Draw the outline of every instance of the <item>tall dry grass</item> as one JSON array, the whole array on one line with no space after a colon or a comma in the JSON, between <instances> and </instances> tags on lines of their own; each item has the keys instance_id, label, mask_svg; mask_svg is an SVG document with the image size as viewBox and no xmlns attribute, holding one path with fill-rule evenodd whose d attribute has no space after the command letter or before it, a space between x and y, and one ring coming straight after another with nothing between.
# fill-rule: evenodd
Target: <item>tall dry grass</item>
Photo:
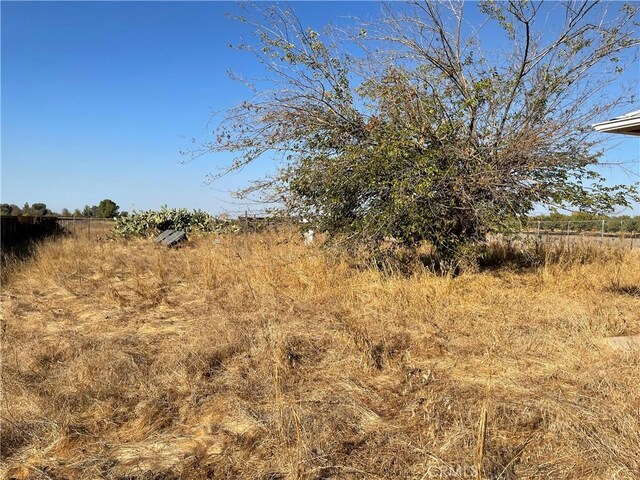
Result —
<instances>
[{"instance_id":1,"label":"tall dry grass","mask_svg":"<svg viewBox=\"0 0 640 480\"><path fill-rule=\"evenodd\" d=\"M41 244L29 259L5 266L2 294L2 478L96 479L251 478L259 479L484 478L634 479L640 477L640 355L602 347L597 338L640 332L640 253L607 249L567 251L551 246L528 268L496 268L453 278L434 275L425 270L404 276L350 266L349 261L280 233L197 239L174 251L142 240L123 242L66 238ZM493 246L492 259L509 260L514 252Z\"/></svg>"}]
</instances>

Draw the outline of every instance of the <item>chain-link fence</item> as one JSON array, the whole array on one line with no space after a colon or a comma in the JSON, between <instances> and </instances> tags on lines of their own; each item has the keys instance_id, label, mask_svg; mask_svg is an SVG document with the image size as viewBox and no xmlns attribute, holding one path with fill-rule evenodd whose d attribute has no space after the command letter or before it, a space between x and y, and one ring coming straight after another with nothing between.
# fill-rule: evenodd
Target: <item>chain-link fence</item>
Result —
<instances>
[{"instance_id":1,"label":"chain-link fence","mask_svg":"<svg viewBox=\"0 0 640 480\"><path fill-rule=\"evenodd\" d=\"M612 218L608 219L580 220L531 220L527 222L526 227L529 230L534 229L537 231L557 233L567 231L577 233L582 233L599 234L602 236L609 234L631 234L640 231L640 220L636 217L631 218L619 219Z\"/></svg>"},{"instance_id":2,"label":"chain-link fence","mask_svg":"<svg viewBox=\"0 0 640 480\"><path fill-rule=\"evenodd\" d=\"M533 237L541 241L564 241L568 242L589 241L597 241L610 244L617 243L633 248L640 247L638 217L627 219L566 220L530 220L519 228L515 228L508 234L522 235Z\"/></svg>"}]
</instances>

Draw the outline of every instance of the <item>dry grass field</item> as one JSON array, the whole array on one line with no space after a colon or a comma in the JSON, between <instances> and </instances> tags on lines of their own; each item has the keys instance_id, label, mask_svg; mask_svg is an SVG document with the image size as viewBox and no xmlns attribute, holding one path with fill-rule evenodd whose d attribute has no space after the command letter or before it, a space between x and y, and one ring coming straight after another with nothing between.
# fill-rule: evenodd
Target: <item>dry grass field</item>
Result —
<instances>
[{"instance_id":1,"label":"dry grass field","mask_svg":"<svg viewBox=\"0 0 640 480\"><path fill-rule=\"evenodd\" d=\"M347 260L302 244L294 235L266 234L195 239L180 249L165 249L147 240L118 241L65 238L42 243L31 258L4 265L2 292L2 477L8 479L428 479L432 478L535 479L640 479L640 353L614 350L599 341L600 337L640 333L640 252L593 247L548 253L547 262L536 268L498 268L449 278L422 271L406 277L352 266Z\"/></svg>"}]
</instances>

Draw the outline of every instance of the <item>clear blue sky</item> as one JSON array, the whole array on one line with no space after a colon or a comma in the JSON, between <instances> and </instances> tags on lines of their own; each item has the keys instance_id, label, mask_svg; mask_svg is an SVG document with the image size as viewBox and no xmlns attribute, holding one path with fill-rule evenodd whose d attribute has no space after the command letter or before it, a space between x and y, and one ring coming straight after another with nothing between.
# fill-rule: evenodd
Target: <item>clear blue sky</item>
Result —
<instances>
[{"instance_id":1,"label":"clear blue sky","mask_svg":"<svg viewBox=\"0 0 640 480\"><path fill-rule=\"evenodd\" d=\"M5 2L1 2L2 27L2 127L1 202L6 203L43 202L55 210L96 204L103 198L112 198L124 210L158 208L163 204L216 211L245 209L243 205L234 205L226 191L241 187L247 180L261 176L265 167L258 165L210 187L204 184L205 176L229 158L224 156L207 156L185 165L179 151L188 147L190 138L204 138L210 113L231 106L245 99L250 92L227 77L228 69L249 75L256 72L249 55L227 47L251 36L246 27L225 17L227 13L239 11L234 2ZM378 14L381 5L367 2L302 2L292 4L303 22L318 29L331 20L350 15L365 16ZM608 153L610 159L637 162L629 168L640 174L640 138L620 138L620 146ZM632 181L619 170L603 170L614 181ZM639 78L640 71L626 73L627 77Z\"/></svg>"}]
</instances>

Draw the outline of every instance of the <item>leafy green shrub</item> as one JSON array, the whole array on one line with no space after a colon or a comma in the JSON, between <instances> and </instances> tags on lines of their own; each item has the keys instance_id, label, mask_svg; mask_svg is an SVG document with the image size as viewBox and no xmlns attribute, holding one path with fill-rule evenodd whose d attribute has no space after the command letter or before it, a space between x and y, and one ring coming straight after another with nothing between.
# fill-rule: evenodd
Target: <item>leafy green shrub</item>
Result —
<instances>
[{"instance_id":1,"label":"leafy green shrub","mask_svg":"<svg viewBox=\"0 0 640 480\"><path fill-rule=\"evenodd\" d=\"M133 236L149 236L167 229L180 230L188 233L194 231L206 233L235 233L239 228L228 220L218 218L201 210L188 210L183 208L173 209L164 206L158 211L150 210L135 212L125 217L117 218L114 230L115 234L126 237Z\"/></svg>"}]
</instances>

